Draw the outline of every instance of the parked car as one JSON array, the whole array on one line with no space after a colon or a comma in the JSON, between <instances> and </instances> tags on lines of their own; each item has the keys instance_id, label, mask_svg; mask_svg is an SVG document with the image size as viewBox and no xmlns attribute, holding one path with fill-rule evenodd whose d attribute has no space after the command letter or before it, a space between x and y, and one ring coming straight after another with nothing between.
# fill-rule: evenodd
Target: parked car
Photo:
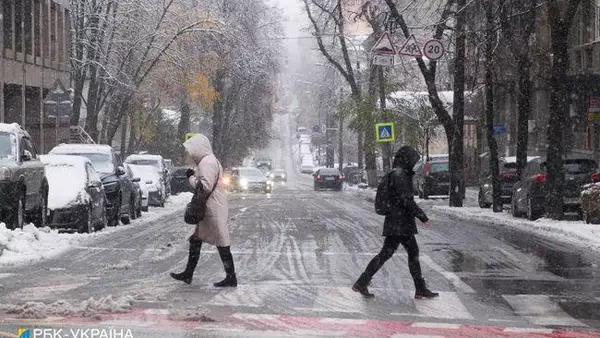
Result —
<instances>
[{"instance_id":1,"label":"parked car","mask_svg":"<svg viewBox=\"0 0 600 338\"><path fill-rule=\"evenodd\" d=\"M234 168L231 172L231 178L230 189L231 191L246 192L257 192L272 193L272 184L259 169L250 167L242 167L240 168Z\"/></svg>"},{"instance_id":2,"label":"parked car","mask_svg":"<svg viewBox=\"0 0 600 338\"><path fill-rule=\"evenodd\" d=\"M136 216L131 219L135 219L142 216L143 206L144 203L143 198L143 191L142 185L145 189L145 184L141 183L141 178L134 173L131 168L130 164L125 164L124 166L128 176L133 184L133 194L132 194L135 199L134 203L135 207L135 211L134 215ZM147 209L147 199L146 201L146 211Z\"/></svg>"},{"instance_id":3,"label":"parked car","mask_svg":"<svg viewBox=\"0 0 600 338\"><path fill-rule=\"evenodd\" d=\"M343 182L344 178L339 169L335 168L321 168L313 175L314 179L314 190L316 191L324 189L333 189L341 191L343 187Z\"/></svg>"},{"instance_id":4,"label":"parked car","mask_svg":"<svg viewBox=\"0 0 600 338\"><path fill-rule=\"evenodd\" d=\"M513 216L517 217L524 215L531 220L535 220L543 216L546 212L548 189L546 181L547 177L547 167L545 158L536 158L528 163L519 181L515 183L513 188L512 209ZM595 161L587 158L577 157L568 157L563 159L563 169L565 173L565 185L563 189L564 200L563 200L565 212L581 212L581 194L584 185L592 182L592 175L596 173L598 166Z\"/></svg>"},{"instance_id":5,"label":"parked car","mask_svg":"<svg viewBox=\"0 0 600 338\"><path fill-rule=\"evenodd\" d=\"M419 198L427 199L431 196L449 195L450 178L449 171L449 161L444 159L437 159L430 157L430 160L418 162L414 169L415 173L413 182L415 192L418 194Z\"/></svg>"},{"instance_id":6,"label":"parked car","mask_svg":"<svg viewBox=\"0 0 600 338\"><path fill-rule=\"evenodd\" d=\"M286 171L282 169L277 169L270 173L269 172L268 178L273 181L276 182L287 182L287 178L288 178Z\"/></svg>"},{"instance_id":7,"label":"parked car","mask_svg":"<svg viewBox=\"0 0 600 338\"><path fill-rule=\"evenodd\" d=\"M138 185L140 189L141 197L140 207L142 212L148 212L149 208L149 191L147 183L141 178L144 176L142 171L138 167L134 165L126 164L126 165L131 171L136 179L138 179Z\"/></svg>"},{"instance_id":8,"label":"parked car","mask_svg":"<svg viewBox=\"0 0 600 338\"><path fill-rule=\"evenodd\" d=\"M500 185L501 199L501 204L511 204L512 198L513 185L518 181L516 157L499 158L499 172L498 181ZM490 208L493 203L493 197L492 176L489 170L489 164L486 164L480 181L480 185L478 197L478 203L481 208ZM537 157L528 157L528 162L536 158Z\"/></svg>"},{"instance_id":9,"label":"parked car","mask_svg":"<svg viewBox=\"0 0 600 338\"><path fill-rule=\"evenodd\" d=\"M29 134L19 124L0 124L0 221L4 221L9 229L22 228L26 221L33 221L37 226L42 227L46 225L46 221L48 197L48 184L43 163L40 160L38 154Z\"/></svg>"},{"instance_id":10,"label":"parked car","mask_svg":"<svg viewBox=\"0 0 600 338\"><path fill-rule=\"evenodd\" d=\"M344 166L342 173L344 177L345 182L350 185L356 185L362 182L363 180L363 172L359 167L355 166L346 166L345 168Z\"/></svg>"},{"instance_id":11,"label":"parked car","mask_svg":"<svg viewBox=\"0 0 600 338\"><path fill-rule=\"evenodd\" d=\"M69 155L82 156L89 159L100 176L105 191L107 203L106 204L108 223L109 226L115 226L119 224L119 220L124 224L129 224L135 209L134 200L132 198L133 184L127 175L122 162L113 149L113 148L107 145L83 144L61 144L52 149L49 154L56 155Z\"/></svg>"},{"instance_id":12,"label":"parked car","mask_svg":"<svg viewBox=\"0 0 600 338\"><path fill-rule=\"evenodd\" d=\"M171 194L171 173L167 166L165 161L162 156L158 155L144 154L137 154L135 155L131 155L126 158L125 163L137 165L149 165L155 167L157 171L161 176L165 186L166 190L166 194L165 198L168 198Z\"/></svg>"},{"instance_id":13,"label":"parked car","mask_svg":"<svg viewBox=\"0 0 600 338\"><path fill-rule=\"evenodd\" d=\"M188 167L176 167L173 171L171 178L171 193L174 195L178 194L182 192L194 192L193 188L190 184L186 174Z\"/></svg>"},{"instance_id":14,"label":"parked car","mask_svg":"<svg viewBox=\"0 0 600 338\"><path fill-rule=\"evenodd\" d=\"M301 173L306 174L312 174L315 168L313 163L312 159L309 161L303 161L301 164L300 169Z\"/></svg>"},{"instance_id":15,"label":"parked car","mask_svg":"<svg viewBox=\"0 0 600 338\"><path fill-rule=\"evenodd\" d=\"M166 200L166 187L163 180L163 177L156 167L151 165L136 165L130 164L133 171L140 177L142 182L145 183L146 187L148 191L148 205L151 206L164 207Z\"/></svg>"},{"instance_id":16,"label":"parked car","mask_svg":"<svg viewBox=\"0 0 600 338\"><path fill-rule=\"evenodd\" d=\"M44 164L49 185L48 204L49 215L48 220L49 225L53 228L73 230L82 233L90 233L103 228L107 225L106 208L106 198L105 191L98 174L89 159L79 156L53 155L41 156L41 160Z\"/></svg>"}]
</instances>

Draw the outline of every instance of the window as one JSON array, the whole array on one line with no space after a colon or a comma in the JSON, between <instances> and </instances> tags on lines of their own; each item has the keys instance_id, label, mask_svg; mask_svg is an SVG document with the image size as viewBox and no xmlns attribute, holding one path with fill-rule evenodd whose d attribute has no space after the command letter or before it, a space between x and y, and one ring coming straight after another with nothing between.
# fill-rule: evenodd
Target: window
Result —
<instances>
[{"instance_id":1,"label":"window","mask_svg":"<svg viewBox=\"0 0 600 338\"><path fill-rule=\"evenodd\" d=\"M64 11L62 11L60 7L57 7L57 35L56 33L57 39L57 61L61 63L64 62L64 38L65 34L64 25Z\"/></svg>"},{"instance_id":2,"label":"window","mask_svg":"<svg viewBox=\"0 0 600 338\"><path fill-rule=\"evenodd\" d=\"M100 179L96 171L90 163L86 164L86 170L88 178L88 182L93 183L100 182Z\"/></svg>"},{"instance_id":3,"label":"window","mask_svg":"<svg viewBox=\"0 0 600 338\"><path fill-rule=\"evenodd\" d=\"M23 6L22 1L16 0L14 7L14 15L15 19L14 23L15 35L14 34L15 42L15 51L21 53L23 52L23 42L22 44L23 32L22 28L23 24Z\"/></svg>"},{"instance_id":4,"label":"window","mask_svg":"<svg viewBox=\"0 0 600 338\"><path fill-rule=\"evenodd\" d=\"M33 17L32 0L23 0L23 12L24 32L23 30L25 47L24 49L27 55L33 55Z\"/></svg>"},{"instance_id":5,"label":"window","mask_svg":"<svg viewBox=\"0 0 600 338\"><path fill-rule=\"evenodd\" d=\"M23 148L23 149L22 156L26 150L28 153L30 154L32 159L36 159L37 157L37 152L32 142L29 138L25 137L24 137L22 142Z\"/></svg>"},{"instance_id":6,"label":"window","mask_svg":"<svg viewBox=\"0 0 600 338\"><path fill-rule=\"evenodd\" d=\"M33 16L34 22L34 52L36 57L41 57L41 26L40 21L41 17L41 5L40 0L34 0Z\"/></svg>"},{"instance_id":7,"label":"window","mask_svg":"<svg viewBox=\"0 0 600 338\"><path fill-rule=\"evenodd\" d=\"M51 3L50 20L50 53L49 57L51 61L57 61L57 30L56 32L57 24L57 5L53 2Z\"/></svg>"},{"instance_id":8,"label":"window","mask_svg":"<svg viewBox=\"0 0 600 338\"><path fill-rule=\"evenodd\" d=\"M13 7L13 0L4 0L2 3L3 22L4 34L4 49L13 49Z\"/></svg>"},{"instance_id":9,"label":"window","mask_svg":"<svg viewBox=\"0 0 600 338\"><path fill-rule=\"evenodd\" d=\"M50 58L49 49L49 17L48 6L46 1L42 1L42 30L43 34L42 39L42 43L43 53L45 58Z\"/></svg>"}]
</instances>

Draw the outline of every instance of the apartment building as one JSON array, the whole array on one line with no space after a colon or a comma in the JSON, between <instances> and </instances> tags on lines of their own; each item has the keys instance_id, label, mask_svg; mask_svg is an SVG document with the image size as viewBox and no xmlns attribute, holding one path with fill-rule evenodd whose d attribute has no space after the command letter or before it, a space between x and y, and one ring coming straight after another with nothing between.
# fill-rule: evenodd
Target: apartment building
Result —
<instances>
[{"instance_id":1,"label":"apartment building","mask_svg":"<svg viewBox=\"0 0 600 338\"><path fill-rule=\"evenodd\" d=\"M0 15L0 122L9 123L15 122L25 126L35 140L39 151L47 151L55 144L69 137L69 116L58 114L59 111L68 112L68 102L64 101L59 102L47 100L49 93L59 94L70 82L70 31L69 0L1 0Z\"/></svg>"}]
</instances>

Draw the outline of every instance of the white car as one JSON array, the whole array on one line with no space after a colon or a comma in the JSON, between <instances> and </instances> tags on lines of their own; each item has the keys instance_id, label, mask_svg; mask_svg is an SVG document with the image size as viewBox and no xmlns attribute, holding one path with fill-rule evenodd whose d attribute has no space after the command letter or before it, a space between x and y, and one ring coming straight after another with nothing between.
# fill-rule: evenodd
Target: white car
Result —
<instances>
[{"instance_id":1,"label":"white car","mask_svg":"<svg viewBox=\"0 0 600 338\"><path fill-rule=\"evenodd\" d=\"M141 207L142 211L147 212L149 208L149 191L147 186L145 182L141 180L141 176L138 168L129 164L125 164L125 166L131 170L135 178L140 178L140 180L139 184L142 195L141 202Z\"/></svg>"},{"instance_id":2,"label":"white car","mask_svg":"<svg viewBox=\"0 0 600 338\"><path fill-rule=\"evenodd\" d=\"M124 163L135 165L146 165L155 167L157 171L161 177L164 183L166 190L166 197L170 196L171 192L170 184L171 178L171 174L166 161L163 157L159 155L143 154L135 154L127 157Z\"/></svg>"},{"instance_id":3,"label":"white car","mask_svg":"<svg viewBox=\"0 0 600 338\"><path fill-rule=\"evenodd\" d=\"M164 207L167 194L165 184L162 177L155 166L147 165L137 165L129 164L135 175L141 179L140 186L143 183L148 191L148 205L153 206Z\"/></svg>"}]
</instances>

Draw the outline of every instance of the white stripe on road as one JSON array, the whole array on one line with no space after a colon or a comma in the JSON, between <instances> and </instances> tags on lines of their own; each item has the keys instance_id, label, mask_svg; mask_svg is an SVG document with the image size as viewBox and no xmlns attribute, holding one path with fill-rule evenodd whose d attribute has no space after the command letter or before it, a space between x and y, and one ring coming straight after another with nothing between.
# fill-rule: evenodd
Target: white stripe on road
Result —
<instances>
[{"instance_id":1,"label":"white stripe on road","mask_svg":"<svg viewBox=\"0 0 600 338\"><path fill-rule=\"evenodd\" d=\"M396 334L390 337L391 338L444 338L444 336L432 335L425 335L407 334Z\"/></svg>"},{"instance_id":2,"label":"white stripe on road","mask_svg":"<svg viewBox=\"0 0 600 338\"><path fill-rule=\"evenodd\" d=\"M366 320L358 319L338 318L324 318L319 321L322 323L337 324L350 325L364 325L368 322Z\"/></svg>"},{"instance_id":3,"label":"white stripe on road","mask_svg":"<svg viewBox=\"0 0 600 338\"><path fill-rule=\"evenodd\" d=\"M170 311L167 309L147 309L144 311L146 314L155 315L169 315Z\"/></svg>"},{"instance_id":4,"label":"white stripe on road","mask_svg":"<svg viewBox=\"0 0 600 338\"><path fill-rule=\"evenodd\" d=\"M522 328L512 327L508 327L503 330L503 332L510 333L533 333L546 334L550 334L555 333L553 329L533 328Z\"/></svg>"},{"instance_id":5,"label":"white stripe on road","mask_svg":"<svg viewBox=\"0 0 600 338\"><path fill-rule=\"evenodd\" d=\"M417 310L428 317L436 318L459 319L473 319L473 316L469 312L456 293L452 292L440 292L440 295L438 299L426 300L415 300L414 303Z\"/></svg>"},{"instance_id":6,"label":"white stripe on road","mask_svg":"<svg viewBox=\"0 0 600 338\"><path fill-rule=\"evenodd\" d=\"M473 289L465 283L454 273L446 270L432 260L429 256L425 255L421 255L420 260L434 270L445 277L455 287L457 291L464 293L476 293Z\"/></svg>"},{"instance_id":7,"label":"white stripe on road","mask_svg":"<svg viewBox=\"0 0 600 338\"><path fill-rule=\"evenodd\" d=\"M503 295L504 298L514 310L516 314L525 318L533 324L543 326L569 326L584 327L587 325L572 317L561 309L549 296L543 295Z\"/></svg>"},{"instance_id":8,"label":"white stripe on road","mask_svg":"<svg viewBox=\"0 0 600 338\"><path fill-rule=\"evenodd\" d=\"M416 322L411 324L411 327L417 328L421 328L442 329L450 329L457 330L461 328L463 326L460 324L445 323L423 322Z\"/></svg>"},{"instance_id":9,"label":"white stripe on road","mask_svg":"<svg viewBox=\"0 0 600 338\"><path fill-rule=\"evenodd\" d=\"M352 313L365 313L367 304L362 297L358 297L358 294L349 287L334 287L336 288L323 289L319 289L318 294L311 308L304 308L300 307L295 309L301 311L309 310L313 312L329 312Z\"/></svg>"},{"instance_id":10,"label":"white stripe on road","mask_svg":"<svg viewBox=\"0 0 600 338\"><path fill-rule=\"evenodd\" d=\"M346 331L336 331L314 330L300 329L302 330L297 330L291 331L292 335L300 337L316 336L323 337L342 337L346 335Z\"/></svg>"},{"instance_id":11,"label":"white stripe on road","mask_svg":"<svg viewBox=\"0 0 600 338\"><path fill-rule=\"evenodd\" d=\"M232 316L238 319L245 320L255 320L259 321L266 320L272 321L277 320L279 319L279 315L265 314L261 314L241 313L236 313Z\"/></svg>"},{"instance_id":12,"label":"white stripe on road","mask_svg":"<svg viewBox=\"0 0 600 338\"><path fill-rule=\"evenodd\" d=\"M262 307L264 304L264 300L266 297L266 293L270 291L262 288L250 287L245 285L241 285L236 288L231 290L225 290L221 291L207 303L207 305L239 307Z\"/></svg>"}]
</instances>

